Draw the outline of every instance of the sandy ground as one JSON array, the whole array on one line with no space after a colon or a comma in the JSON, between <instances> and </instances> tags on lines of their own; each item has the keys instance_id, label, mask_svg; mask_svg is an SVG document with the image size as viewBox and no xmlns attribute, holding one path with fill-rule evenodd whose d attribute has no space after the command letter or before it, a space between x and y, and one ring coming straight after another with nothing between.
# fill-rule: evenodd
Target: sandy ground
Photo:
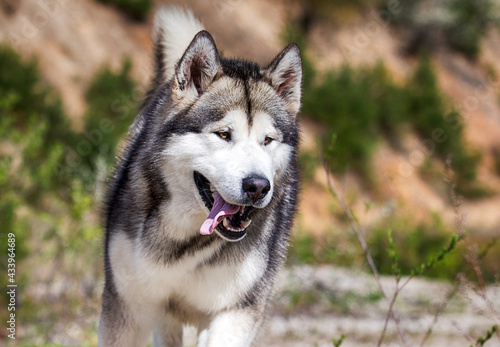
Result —
<instances>
[{"instance_id":1,"label":"sandy ground","mask_svg":"<svg viewBox=\"0 0 500 347\"><path fill-rule=\"evenodd\" d=\"M388 305L381 296L373 276L365 273L332 266L298 266L283 270L279 278L273 309L265 323L256 346L289 346L293 347L332 346L332 339L346 335L342 347L359 346L375 346L382 331L387 311ZM401 325L407 337L410 346L419 346L428 329L432 326L432 333L424 346L467 346L472 344L479 336L483 336L495 324L500 324L500 288L493 286L486 288L485 295L492 305L491 313L484 300L469 289L463 287L450 299L446 298L454 286L450 283L416 278L412 280L401 292L396 306L401 318ZM391 320L383 346L402 346L396 327ZM185 346L194 346L196 341L195 328L185 328ZM392 277L383 276L382 281L384 290L392 296L395 281ZM445 302L447 307L434 324L433 322L435 312ZM500 336L496 336L485 346L500 346ZM306 301L293 304L299 295Z\"/></svg>"},{"instance_id":2,"label":"sandy ground","mask_svg":"<svg viewBox=\"0 0 500 347\"><path fill-rule=\"evenodd\" d=\"M376 346L382 332L389 305L382 296L373 275L364 272L329 265L315 266L302 265L284 268L277 278L276 292L267 317L254 346L280 347L285 346L297 347L326 346L332 347L332 339L346 335L342 347L364 346ZM500 324L500 283L478 290L469 284L457 286L453 283L419 278L415 278L401 291L395 305L409 346L419 346L430 327L433 331L423 346L449 347L475 345L475 341L494 326ZM100 306L100 300L96 298L89 301L79 309L75 318L57 320L52 326L46 321L43 325L52 327L44 332L45 338L41 337L39 323L23 324L22 336L33 345L41 345L48 342L66 346L96 345ZM404 346L394 323L390 320L382 346ZM41 300L53 302L56 307L60 299L55 299L55 292L64 293L64 285L39 293ZM196 346L196 330L192 327L184 327L184 347ZM392 297L395 286L394 277L382 275L381 282L385 292ZM496 334L485 346L489 347L500 346L500 334ZM438 320L433 320L439 310ZM15 342L6 346L16 346Z\"/></svg>"}]
</instances>

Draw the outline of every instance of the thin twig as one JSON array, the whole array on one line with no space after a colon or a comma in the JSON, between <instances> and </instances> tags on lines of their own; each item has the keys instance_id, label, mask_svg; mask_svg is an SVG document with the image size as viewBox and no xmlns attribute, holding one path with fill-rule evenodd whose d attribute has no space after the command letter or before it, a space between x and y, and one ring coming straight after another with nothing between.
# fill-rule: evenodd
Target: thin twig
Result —
<instances>
[{"instance_id":1,"label":"thin twig","mask_svg":"<svg viewBox=\"0 0 500 347\"><path fill-rule=\"evenodd\" d=\"M433 317L432 323L429 326L420 344L420 347L423 347L425 343L426 343L432 332L432 328L437 324L439 318L443 313L447 307L452 298L455 296L458 291L459 285L458 281L456 281L454 286L453 287L448 293L446 297L445 301L440 304Z\"/></svg>"},{"instance_id":2,"label":"thin twig","mask_svg":"<svg viewBox=\"0 0 500 347\"><path fill-rule=\"evenodd\" d=\"M408 342L405 333L401 326L399 314L393 306L397 295L391 299L389 299L382 285L381 278L374 261L369 251L364 235L346 202L345 201L342 195L339 194L337 189L331 180L326 164L324 164L325 170L327 177L327 182L330 190L338 200L346 215L356 235L364 253L364 254L373 273L380 291L388 303L390 308L388 314L392 314L393 319L395 323L404 345L408 347ZM386 324L383 333L385 335ZM383 334L380 339L383 340ZM381 342L380 340L378 346L380 346Z\"/></svg>"},{"instance_id":3,"label":"thin twig","mask_svg":"<svg viewBox=\"0 0 500 347\"><path fill-rule=\"evenodd\" d=\"M448 156L445 162L445 177L444 181L448 184L448 194L453 205L455 216L455 226L457 230L458 239L459 241L464 240L466 235L465 228L465 215L460 213L460 211L462 200L456 193L456 185L453 180L453 170L451 166L452 160L451 156ZM420 347L423 347L432 333L432 328L437 324L439 317L443 314L451 300L458 292L460 284L459 280L455 277L455 282L445 299L438 307L433 317L433 319L420 343Z\"/></svg>"},{"instance_id":4,"label":"thin twig","mask_svg":"<svg viewBox=\"0 0 500 347\"><path fill-rule=\"evenodd\" d=\"M380 335L379 340L377 344L377 346L381 346L382 343L385 336L385 334L391 314L394 315L394 304L396 301L398 294L399 296L399 291L397 285L393 295L393 296L389 305L389 308L384 322L384 326Z\"/></svg>"},{"instance_id":5,"label":"thin twig","mask_svg":"<svg viewBox=\"0 0 500 347\"><path fill-rule=\"evenodd\" d=\"M487 290L487 286L484 279L480 266L481 259L478 250L473 247L469 247L469 253L465 255L467 260L473 268L477 281L476 294L480 296L484 300L487 310L483 313L496 323L496 325L500 325L499 319L499 315L496 311L494 307L493 303L490 299ZM497 329L492 332L497 334L496 335L500 341L500 334Z\"/></svg>"}]
</instances>

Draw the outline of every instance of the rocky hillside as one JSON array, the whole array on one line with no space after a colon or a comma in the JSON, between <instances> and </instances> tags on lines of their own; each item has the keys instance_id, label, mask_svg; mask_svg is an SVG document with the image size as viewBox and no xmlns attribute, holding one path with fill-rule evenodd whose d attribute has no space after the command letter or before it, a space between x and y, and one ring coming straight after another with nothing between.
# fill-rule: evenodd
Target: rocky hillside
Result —
<instances>
[{"instance_id":1,"label":"rocky hillside","mask_svg":"<svg viewBox=\"0 0 500 347\"><path fill-rule=\"evenodd\" d=\"M45 78L61 93L64 104L77 130L81 125L81 117L85 109L83 94L91 76L105 64L118 68L125 56L133 60L133 75L143 89L148 84L151 71L151 44L150 40L151 18L145 23L138 23L128 19L111 7L91 1L55 2L48 4L35 1L5 2L4 11L0 11L0 41L10 43L26 57L37 56ZM483 50L478 60L473 62L459 55L443 51L433 56L441 88L464 117L466 139L470 146L481 153L482 158L479 170L479 181L494 193L499 193L500 177L495 168L498 162L500 143L500 95L498 79L491 77L500 75L500 32L492 29L483 41ZM297 6L287 6L281 2L222 0L208 2L190 1L186 3L214 35L225 55L249 57L265 65L283 46L281 38L287 20L297 12ZM410 73L416 64L415 60L402 54L405 38L385 22L373 11L350 18L341 25L319 22L312 26L308 40L310 53L317 65L326 69L346 63L356 66L372 65L381 59L397 79L402 79ZM368 220L383 218L384 202L397 201L397 207L423 215L433 212L439 213L450 223L453 217L452 209L444 197L418 175L418 168L426 157L423 139L410 138L406 141L404 153L396 152L384 142L379 146L374 159L377 180L383 194ZM470 228L492 233L500 226L500 214L495 212L500 203L500 195L494 194L487 198L465 202L463 206ZM324 220L324 209L314 207L309 200L318 200L317 193L305 191L302 208L308 229L319 230L313 221ZM303 123L304 149L315 151L315 126L307 121ZM360 195L358 211L366 201L375 198L356 188ZM319 172L316 179L325 184ZM10 11L5 10L11 2ZM319 201L326 201L324 195Z\"/></svg>"},{"instance_id":2,"label":"rocky hillside","mask_svg":"<svg viewBox=\"0 0 500 347\"><path fill-rule=\"evenodd\" d=\"M132 74L139 87L122 102L137 105L152 75L151 42L152 12L143 23L130 19L114 8L94 0L62 1L0 0L0 43L12 45L26 60L36 56L44 79L59 93L74 130L82 131L87 104L84 95L93 77L104 65L119 70L126 56L132 60ZM263 340L278 347L284 339L292 346L327 345L342 333L357 337L346 342L343 346L373 345L386 311L372 280L361 274L335 268L299 266L288 268L281 279L275 309L263 332ZM463 117L465 138L468 148L480 154L477 180L485 192L481 197L462 201L459 212L466 215L466 228L477 239L500 237L500 30L494 27L482 40L482 50L476 60L437 46L431 57L439 86L451 108L458 110ZM448 195L443 162L429 153L430 141L408 130L399 148L392 146L389 139L383 139L377 145L372 158L374 184L369 188L355 172L335 177L355 215L364 226L380 226L396 219L403 230L428 221L436 216L446 225L446 230L454 230L457 212ZM321 73L348 64L357 69L383 61L395 83L403 84L417 67L418 59L404 51L408 44L408 33L391 25L371 7L360 12L338 11L330 21L323 18L308 25L307 54ZM265 65L284 47L283 34L290 20L299 16L301 9L298 2L253 0L168 1L156 0L154 6L175 3L191 8L213 35L221 51L227 56L246 57ZM332 234L339 241L337 250L353 253L352 244L344 244L349 229L339 205L328 190L326 175L319 162L318 139L324 128L319 124L304 116L302 120L302 153L312 156L314 163L309 179L303 185L296 235L310 234L319 239ZM488 329L492 320L470 310L481 303L466 307L468 294L451 303L451 310L436 329L435 345L472 343L469 332ZM428 312L444 299L440 296L429 296L421 291L445 292L452 284L434 283L423 280L415 283L401 303L405 328L421 337L433 316ZM86 331L74 325L68 334L67 324L54 330L54 341L75 345L85 339ZM88 326L97 319L97 311L81 319ZM394 327L389 327L390 343L398 344ZM40 298L57 295L34 290ZM384 278L384 285L390 287L392 279ZM294 245L294 255L301 251L300 245ZM94 301L89 307L99 307ZM492 308L498 314L499 307Z\"/></svg>"}]
</instances>

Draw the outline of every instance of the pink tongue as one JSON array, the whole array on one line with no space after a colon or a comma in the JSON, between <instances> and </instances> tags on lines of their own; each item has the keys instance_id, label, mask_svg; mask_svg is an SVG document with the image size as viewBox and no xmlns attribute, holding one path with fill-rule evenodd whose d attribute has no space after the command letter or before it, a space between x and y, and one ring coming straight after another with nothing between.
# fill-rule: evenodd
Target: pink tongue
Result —
<instances>
[{"instance_id":1,"label":"pink tongue","mask_svg":"<svg viewBox=\"0 0 500 347\"><path fill-rule=\"evenodd\" d=\"M200 229L200 233L204 235L211 234L218 224L223 220L225 216L229 215L233 215L238 212L240 207L226 202L219 194L216 190L213 194L214 199L214 203L211 211L209 215L205 221L202 225Z\"/></svg>"}]
</instances>

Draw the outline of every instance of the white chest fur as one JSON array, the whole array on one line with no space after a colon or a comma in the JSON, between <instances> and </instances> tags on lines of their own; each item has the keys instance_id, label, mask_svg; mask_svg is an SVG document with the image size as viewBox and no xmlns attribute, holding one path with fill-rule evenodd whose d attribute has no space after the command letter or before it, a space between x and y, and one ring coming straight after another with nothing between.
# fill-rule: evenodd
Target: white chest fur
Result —
<instances>
[{"instance_id":1,"label":"white chest fur","mask_svg":"<svg viewBox=\"0 0 500 347\"><path fill-rule=\"evenodd\" d=\"M113 270L113 277L118 291L123 299L132 304L145 305L143 304L159 305L166 302L171 296L180 297L195 308L208 313L218 311L236 304L255 284L264 273L267 260L267 255L256 249L248 253L242 260L231 263L227 263L199 266L205 260L218 250L224 241L220 240L192 255L187 255L171 264L165 265L156 264L145 258L141 252L139 244L129 239L122 232L113 235L110 245L110 259Z\"/></svg>"}]
</instances>

